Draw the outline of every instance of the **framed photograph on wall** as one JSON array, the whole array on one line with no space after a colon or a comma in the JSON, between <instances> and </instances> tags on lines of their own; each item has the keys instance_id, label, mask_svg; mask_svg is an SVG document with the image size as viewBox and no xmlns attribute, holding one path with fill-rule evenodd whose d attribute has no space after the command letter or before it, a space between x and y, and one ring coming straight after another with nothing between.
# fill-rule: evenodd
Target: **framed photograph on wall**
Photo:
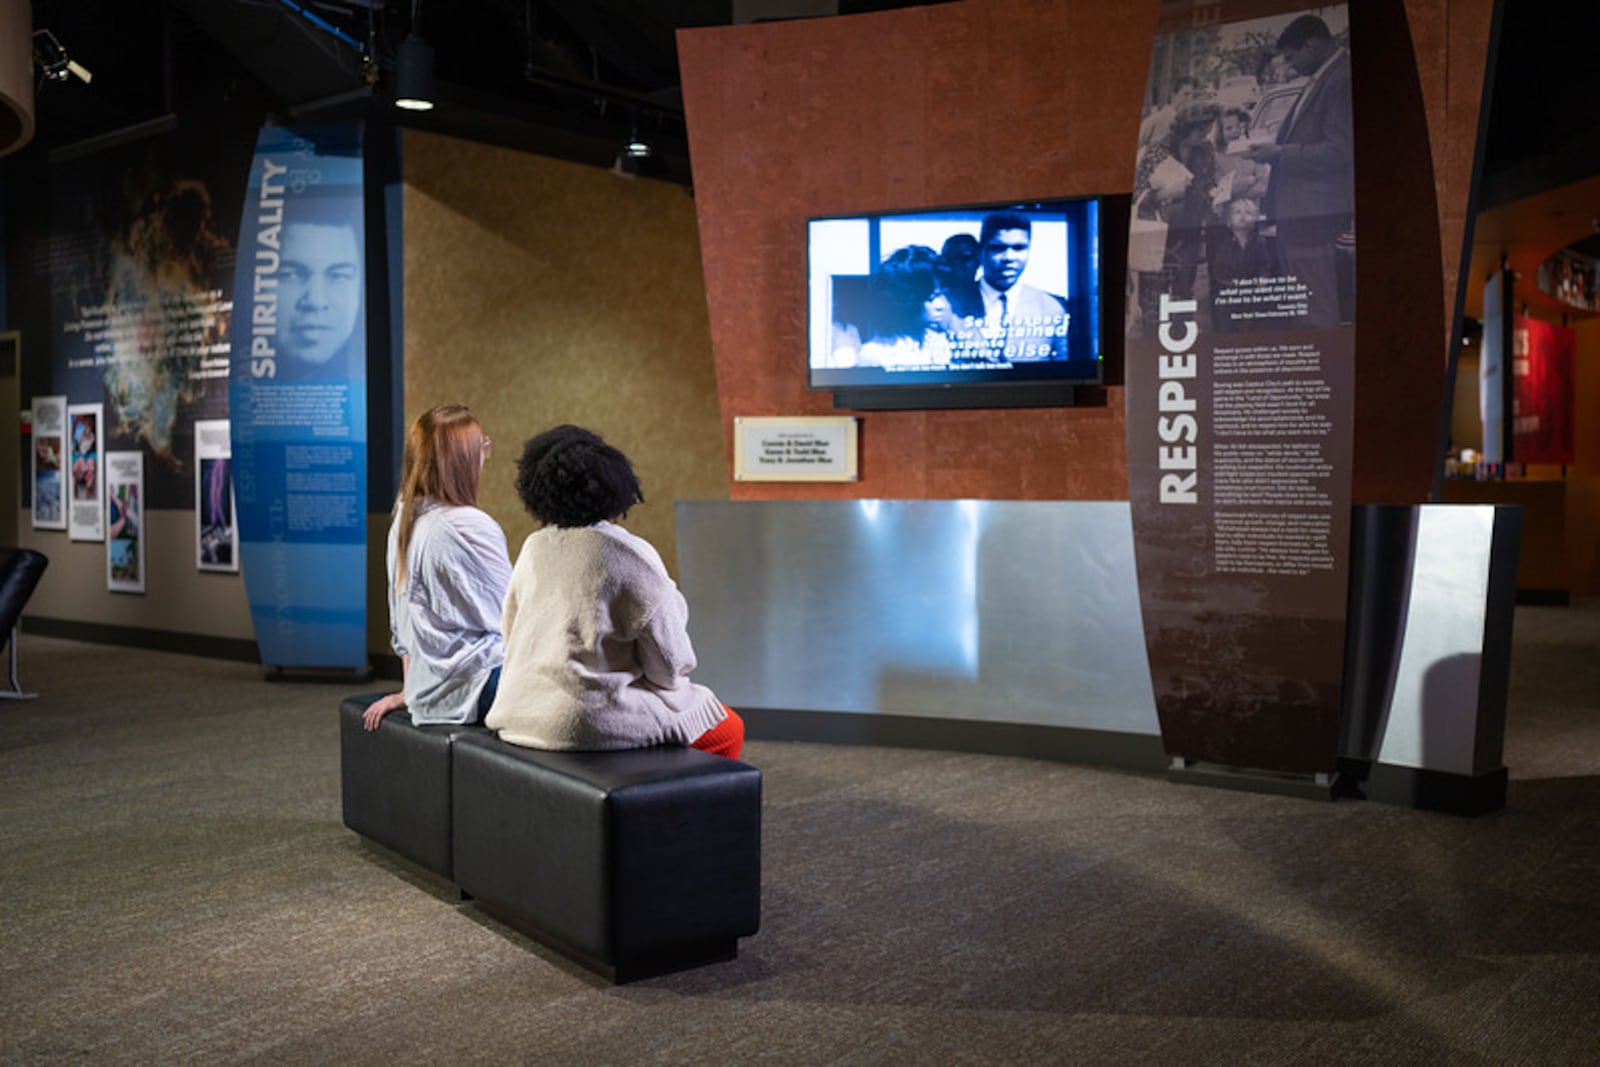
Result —
<instances>
[{"instance_id":1,"label":"framed photograph on wall","mask_svg":"<svg viewBox=\"0 0 1600 1067\"><path fill-rule=\"evenodd\" d=\"M32 524L34 529L63 530L67 529L65 475L68 467L66 433L67 405L65 396L42 396L33 398L31 411L33 511Z\"/></svg>"},{"instance_id":2,"label":"framed photograph on wall","mask_svg":"<svg viewBox=\"0 0 1600 1067\"><path fill-rule=\"evenodd\" d=\"M145 550L143 534L144 494L143 453L136 451L117 451L105 453L105 506L107 561L107 589L113 592L145 593Z\"/></svg>"},{"instance_id":3,"label":"framed photograph on wall","mask_svg":"<svg viewBox=\"0 0 1600 1067\"><path fill-rule=\"evenodd\" d=\"M195 439L195 479L197 568L202 571L239 572L236 511L234 503L229 420L198 420L194 423Z\"/></svg>"},{"instance_id":4,"label":"framed photograph on wall","mask_svg":"<svg viewBox=\"0 0 1600 1067\"><path fill-rule=\"evenodd\" d=\"M71 491L67 510L69 538L75 541L101 541L104 537L104 481L102 475L102 432L104 420L103 404L68 405L67 411Z\"/></svg>"}]
</instances>

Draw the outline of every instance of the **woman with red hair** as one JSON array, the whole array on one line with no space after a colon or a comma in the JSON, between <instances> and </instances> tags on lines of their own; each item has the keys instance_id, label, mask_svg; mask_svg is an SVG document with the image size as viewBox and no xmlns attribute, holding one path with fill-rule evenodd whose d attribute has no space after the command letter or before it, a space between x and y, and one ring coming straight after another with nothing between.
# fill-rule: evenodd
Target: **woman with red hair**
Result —
<instances>
[{"instance_id":1,"label":"woman with red hair","mask_svg":"<svg viewBox=\"0 0 1600 1067\"><path fill-rule=\"evenodd\" d=\"M480 473L490 453L491 442L470 410L460 405L439 405L415 419L407 433L401 488L388 538L387 565L392 647L403 661L404 689L374 702L363 716L366 729L376 729L385 715L406 707L415 723L479 723L494 699L504 655L500 614L511 571L504 533L494 519L476 507Z\"/></svg>"}]
</instances>

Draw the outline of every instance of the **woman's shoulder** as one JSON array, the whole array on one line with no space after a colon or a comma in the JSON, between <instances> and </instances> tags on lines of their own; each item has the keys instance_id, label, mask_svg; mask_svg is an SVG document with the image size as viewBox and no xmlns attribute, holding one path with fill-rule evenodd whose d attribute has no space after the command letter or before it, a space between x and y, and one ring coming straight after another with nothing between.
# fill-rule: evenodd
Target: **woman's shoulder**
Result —
<instances>
[{"instance_id":1,"label":"woman's shoulder","mask_svg":"<svg viewBox=\"0 0 1600 1067\"><path fill-rule=\"evenodd\" d=\"M589 559L597 556L611 539L597 526L564 527L552 525L545 525L530 533L523 542L522 551L525 555L553 560L560 559L574 565L579 559Z\"/></svg>"},{"instance_id":2,"label":"woman's shoulder","mask_svg":"<svg viewBox=\"0 0 1600 1067\"><path fill-rule=\"evenodd\" d=\"M649 541L615 523L604 521L588 528L600 537L606 549L643 560L654 570L665 573L665 567L657 550Z\"/></svg>"},{"instance_id":3,"label":"woman's shoulder","mask_svg":"<svg viewBox=\"0 0 1600 1067\"><path fill-rule=\"evenodd\" d=\"M418 522L428 521L445 536L457 541L475 545L485 543L503 547L505 543L504 532L496 520L477 507L468 505L436 505L419 513Z\"/></svg>"},{"instance_id":4,"label":"woman's shoulder","mask_svg":"<svg viewBox=\"0 0 1600 1067\"><path fill-rule=\"evenodd\" d=\"M476 506L468 505L439 504L434 503L424 514L432 514L437 516L440 522L458 529L484 528L489 527L499 528L499 524L487 513Z\"/></svg>"}]
</instances>

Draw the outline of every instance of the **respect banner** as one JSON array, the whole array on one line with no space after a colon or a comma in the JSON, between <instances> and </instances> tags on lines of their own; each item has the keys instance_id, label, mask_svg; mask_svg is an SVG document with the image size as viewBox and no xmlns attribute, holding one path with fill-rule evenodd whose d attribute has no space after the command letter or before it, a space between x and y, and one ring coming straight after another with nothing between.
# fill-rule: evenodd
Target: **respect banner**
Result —
<instances>
[{"instance_id":1,"label":"respect banner","mask_svg":"<svg viewBox=\"0 0 1600 1067\"><path fill-rule=\"evenodd\" d=\"M1269 2L1164 3L1152 61L1133 192L1126 357L1126 403L1131 505L1142 613L1164 748L1176 760L1299 774L1331 774L1336 765L1347 591L1354 376L1354 182L1348 22L1344 5L1276 12Z\"/></svg>"}]
</instances>

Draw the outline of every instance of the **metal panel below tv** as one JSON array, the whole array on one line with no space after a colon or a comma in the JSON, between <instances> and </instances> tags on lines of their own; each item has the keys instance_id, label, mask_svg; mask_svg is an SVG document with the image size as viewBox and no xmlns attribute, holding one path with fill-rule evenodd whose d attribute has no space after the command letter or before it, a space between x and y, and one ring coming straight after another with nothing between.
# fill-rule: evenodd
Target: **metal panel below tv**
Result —
<instances>
[{"instance_id":1,"label":"metal panel below tv","mask_svg":"<svg viewBox=\"0 0 1600 1067\"><path fill-rule=\"evenodd\" d=\"M892 744L1033 756L1150 769L1165 767L1146 656L1134 567L1130 512L1127 502L832 501L679 501L676 514L680 581L691 608L690 628L700 664L694 676L747 716L751 737ZM1401 508L1356 507L1352 541L1354 596L1341 756L1367 765L1363 789L1376 800L1455 810L1490 810L1503 804L1505 769L1500 765L1518 529L1516 509L1468 505L1425 505Z\"/></svg>"},{"instance_id":2,"label":"metal panel below tv","mask_svg":"<svg viewBox=\"0 0 1600 1067\"><path fill-rule=\"evenodd\" d=\"M1076 730L1085 761L1159 767L1162 760L1134 577L1129 509L1125 502L863 501L678 502L677 515L680 579L691 608L691 630L700 663L695 676L734 708L783 712L766 718L792 736L825 726L813 713L872 717L877 721L836 724L833 738L1073 757L1073 740L1050 731ZM750 716L752 735L761 735L763 715ZM919 732L918 722L942 721Z\"/></svg>"}]
</instances>

